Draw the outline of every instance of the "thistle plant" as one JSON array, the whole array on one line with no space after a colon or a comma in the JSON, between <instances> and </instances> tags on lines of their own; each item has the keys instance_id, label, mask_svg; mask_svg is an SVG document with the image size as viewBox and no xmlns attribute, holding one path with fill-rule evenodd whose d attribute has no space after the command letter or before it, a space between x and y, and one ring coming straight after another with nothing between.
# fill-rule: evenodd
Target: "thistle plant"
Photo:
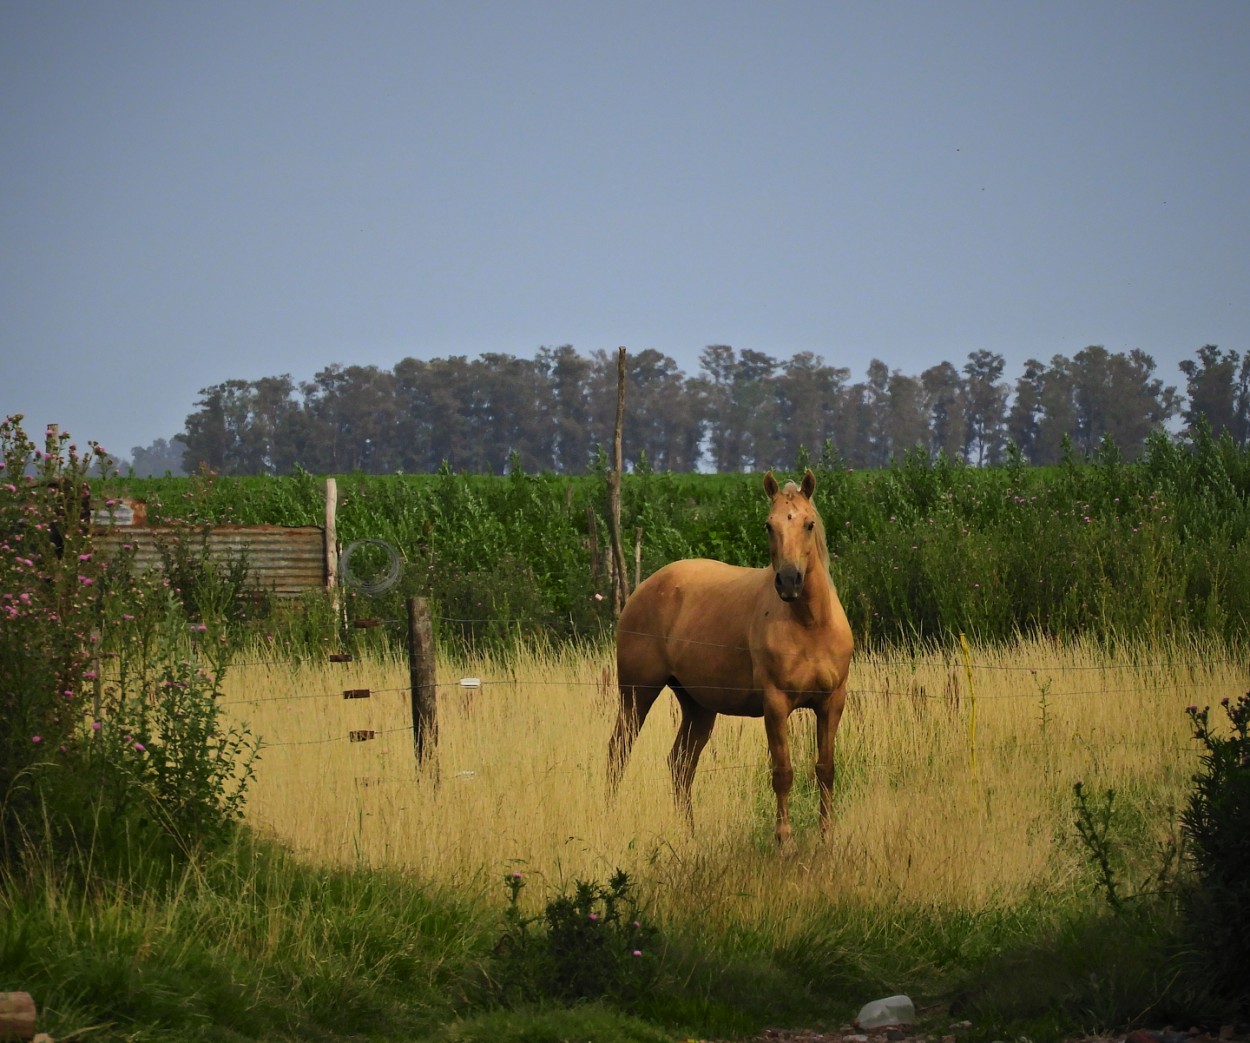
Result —
<instances>
[{"instance_id":1,"label":"thistle plant","mask_svg":"<svg viewBox=\"0 0 1250 1043\"><path fill-rule=\"evenodd\" d=\"M508 894L503 930L495 947L494 986L504 1002L522 1002L549 997L563 1001L607 997L625 1005L644 996L657 980L657 930L646 922L634 895L634 886L625 872L618 869L605 885L596 881L575 880L572 892L562 893L547 903L544 914L527 917L521 911L519 901L526 880L519 870L507 874L504 881Z\"/></svg>"},{"instance_id":2,"label":"thistle plant","mask_svg":"<svg viewBox=\"0 0 1250 1043\"><path fill-rule=\"evenodd\" d=\"M94 552L83 516L86 484L91 464L106 457L94 442L85 454L65 436L49 430L45 447L40 450L22 429L20 415L0 421L0 621L0 815L0 860L10 860L19 826L41 802L46 776L71 761L78 749L85 694L91 690L106 569Z\"/></svg>"},{"instance_id":3,"label":"thistle plant","mask_svg":"<svg viewBox=\"0 0 1250 1043\"><path fill-rule=\"evenodd\" d=\"M1187 842L1185 855L1193 874L1192 885L1182 895L1195 969L1206 990L1244 1016L1250 1013L1250 982L1245 969L1250 966L1250 806L1250 692L1234 701L1226 698L1221 703L1229 727L1221 733L1210 719L1210 708L1188 707L1195 738L1203 745L1200 769L1194 777L1194 788L1181 816Z\"/></svg>"},{"instance_id":4,"label":"thistle plant","mask_svg":"<svg viewBox=\"0 0 1250 1043\"><path fill-rule=\"evenodd\" d=\"M113 849L123 857L157 849L183 857L225 835L239 816L257 747L245 728L225 727L217 703L226 657L218 645L211 661L197 649L196 640L210 629L189 620L166 580L156 575L135 576L126 551L108 561L93 543L89 473L104 467L108 455L94 442L84 454L67 436L50 431L44 450L34 446L15 415L0 423L0 738L0 863L12 863L37 848L56 854L88 850L103 858Z\"/></svg>"}]
</instances>

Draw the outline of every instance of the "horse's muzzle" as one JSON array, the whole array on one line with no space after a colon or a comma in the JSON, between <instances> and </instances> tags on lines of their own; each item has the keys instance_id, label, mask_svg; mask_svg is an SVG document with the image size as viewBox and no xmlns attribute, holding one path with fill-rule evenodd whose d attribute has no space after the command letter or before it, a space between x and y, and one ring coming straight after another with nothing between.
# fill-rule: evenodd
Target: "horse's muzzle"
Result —
<instances>
[{"instance_id":1,"label":"horse's muzzle","mask_svg":"<svg viewBox=\"0 0 1250 1043\"><path fill-rule=\"evenodd\" d=\"M778 594L783 601L789 602L798 598L802 590L804 575L802 571L793 565L785 565L776 570L774 582Z\"/></svg>"}]
</instances>

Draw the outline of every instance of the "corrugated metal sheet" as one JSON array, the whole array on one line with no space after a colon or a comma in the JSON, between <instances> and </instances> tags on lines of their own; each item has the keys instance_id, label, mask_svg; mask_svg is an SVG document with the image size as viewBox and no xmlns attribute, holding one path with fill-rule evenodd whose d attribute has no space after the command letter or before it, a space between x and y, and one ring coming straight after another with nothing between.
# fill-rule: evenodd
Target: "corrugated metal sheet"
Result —
<instances>
[{"instance_id":1,"label":"corrugated metal sheet","mask_svg":"<svg viewBox=\"0 0 1250 1043\"><path fill-rule=\"evenodd\" d=\"M279 597L294 598L311 589L325 589L327 582L323 528L315 526L295 527L269 526L216 526L209 530L130 526L120 526L96 533L95 546L106 553L115 553L124 545L135 548L136 568L160 568L163 560L160 550L161 542L177 538L187 541L197 550L203 544L210 558L233 560L246 556L250 578L254 585Z\"/></svg>"}]
</instances>

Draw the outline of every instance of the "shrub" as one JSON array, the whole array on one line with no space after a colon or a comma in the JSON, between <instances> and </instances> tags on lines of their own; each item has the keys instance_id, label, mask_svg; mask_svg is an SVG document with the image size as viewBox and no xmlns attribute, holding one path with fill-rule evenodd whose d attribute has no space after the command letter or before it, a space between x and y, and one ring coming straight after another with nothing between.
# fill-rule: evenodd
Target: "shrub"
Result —
<instances>
[{"instance_id":1,"label":"shrub","mask_svg":"<svg viewBox=\"0 0 1250 1043\"><path fill-rule=\"evenodd\" d=\"M90 692L106 570L91 548L89 528L84 519L83 489L98 446L83 455L65 436L49 431L46 450L39 450L22 429L20 415L0 422L0 632L0 858L11 859L19 822L29 823L43 796L45 777L78 753L85 698Z\"/></svg>"},{"instance_id":2,"label":"shrub","mask_svg":"<svg viewBox=\"0 0 1250 1043\"><path fill-rule=\"evenodd\" d=\"M494 983L499 996L506 1004L551 998L562 1002L606 998L626 1007L646 996L658 977L657 929L645 923L626 873L618 869L605 886L595 881L575 881L572 894L563 893L547 903L543 916L523 917L518 902L525 880L519 870L504 877L510 900L504 914L504 930L495 947Z\"/></svg>"},{"instance_id":3,"label":"shrub","mask_svg":"<svg viewBox=\"0 0 1250 1043\"><path fill-rule=\"evenodd\" d=\"M20 416L0 422L0 737L0 862L12 863L36 845L52 856L74 850L124 858L156 850L179 859L226 836L239 816L257 747L246 729L224 728L216 702L231 645L224 620L208 618L192 623L167 580L153 574L136 578L125 551L108 561L93 546L89 497L84 500L88 471L106 456L93 442L85 455L63 435L49 434L47 449L39 451L22 430Z\"/></svg>"},{"instance_id":4,"label":"shrub","mask_svg":"<svg viewBox=\"0 0 1250 1043\"><path fill-rule=\"evenodd\" d=\"M1187 923L1191 970L1216 1002L1245 1016L1250 1008L1250 870L1250 692L1234 702L1226 698L1221 703L1232 729L1227 736L1214 733L1209 718L1209 708L1188 708L1196 739L1204 745L1200 769L1194 778L1194 788L1181 815L1187 838L1187 857L1195 878L1181 897Z\"/></svg>"}]
</instances>

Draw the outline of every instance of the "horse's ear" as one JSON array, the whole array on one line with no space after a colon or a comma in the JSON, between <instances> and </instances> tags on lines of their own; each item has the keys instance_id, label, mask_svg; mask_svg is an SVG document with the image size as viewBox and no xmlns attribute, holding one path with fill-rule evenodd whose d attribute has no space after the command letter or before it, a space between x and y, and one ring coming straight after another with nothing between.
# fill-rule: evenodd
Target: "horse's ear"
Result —
<instances>
[{"instance_id":1,"label":"horse's ear","mask_svg":"<svg viewBox=\"0 0 1250 1043\"><path fill-rule=\"evenodd\" d=\"M779 484L770 469L764 474L763 485L764 489L770 500L776 497L779 490Z\"/></svg>"},{"instance_id":2,"label":"horse's ear","mask_svg":"<svg viewBox=\"0 0 1250 1043\"><path fill-rule=\"evenodd\" d=\"M804 496L810 500L814 491L816 483L815 475L809 467L806 471L802 480L801 489Z\"/></svg>"}]
</instances>

